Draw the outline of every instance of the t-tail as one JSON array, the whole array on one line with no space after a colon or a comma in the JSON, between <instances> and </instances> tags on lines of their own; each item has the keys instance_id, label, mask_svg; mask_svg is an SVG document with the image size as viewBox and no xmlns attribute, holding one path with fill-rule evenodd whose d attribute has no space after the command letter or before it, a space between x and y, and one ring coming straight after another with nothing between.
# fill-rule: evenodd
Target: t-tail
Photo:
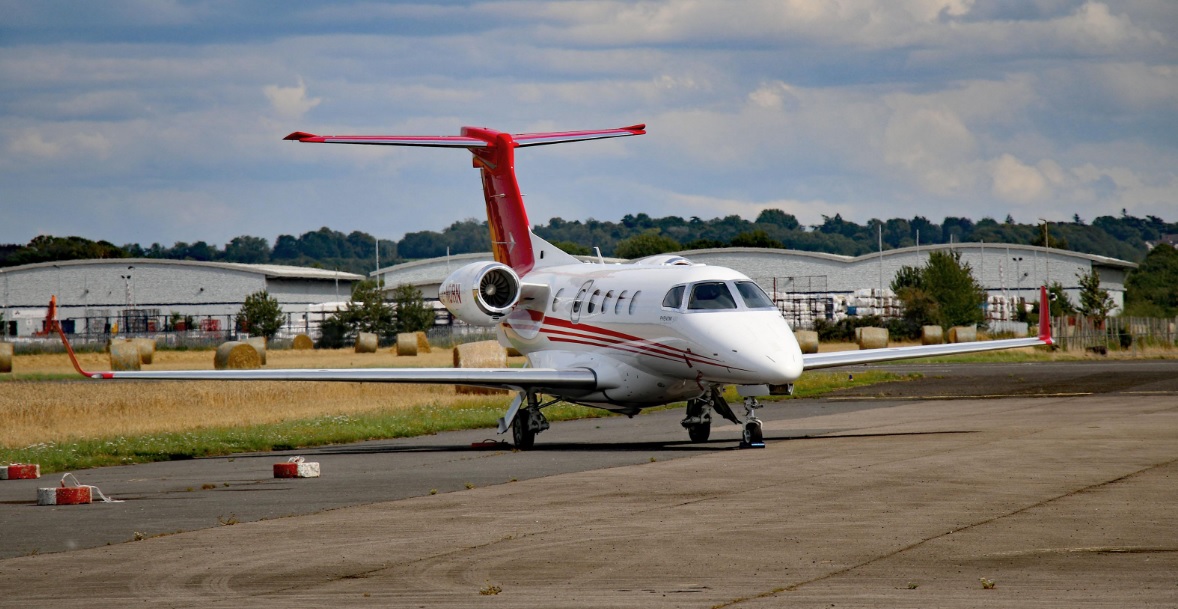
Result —
<instances>
[{"instance_id":1,"label":"t-tail","mask_svg":"<svg viewBox=\"0 0 1178 609\"><path fill-rule=\"evenodd\" d=\"M514 168L514 148L645 134L645 124L639 124L615 129L521 134L511 134L485 128L463 127L459 136L321 136L303 132L294 132L283 139L301 142L432 147L450 147L467 148L473 155L474 167L480 170L495 261L505 264L521 275L530 271L537 265L528 218Z\"/></svg>"}]
</instances>

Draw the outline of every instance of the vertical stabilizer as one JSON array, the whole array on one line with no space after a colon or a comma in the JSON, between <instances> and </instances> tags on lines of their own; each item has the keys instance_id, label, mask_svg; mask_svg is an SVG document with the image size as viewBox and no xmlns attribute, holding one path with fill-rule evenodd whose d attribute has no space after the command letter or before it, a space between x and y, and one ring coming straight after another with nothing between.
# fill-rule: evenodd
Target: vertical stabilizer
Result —
<instances>
[{"instance_id":1,"label":"vertical stabilizer","mask_svg":"<svg viewBox=\"0 0 1178 609\"><path fill-rule=\"evenodd\" d=\"M509 266L521 276L538 266L528 219L514 169L514 148L637 135L645 134L645 124L614 129L517 134L510 134L485 128L464 127L460 136L368 136L360 135L322 136L304 132L294 132L283 139L309 143L331 143L344 144L466 148L474 155L474 166L480 170L495 260Z\"/></svg>"}]
</instances>

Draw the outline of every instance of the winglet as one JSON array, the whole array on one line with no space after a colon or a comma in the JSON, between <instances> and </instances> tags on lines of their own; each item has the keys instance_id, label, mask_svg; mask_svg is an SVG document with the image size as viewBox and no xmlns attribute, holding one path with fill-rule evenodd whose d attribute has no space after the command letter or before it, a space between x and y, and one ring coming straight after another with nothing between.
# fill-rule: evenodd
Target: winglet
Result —
<instances>
[{"instance_id":1,"label":"winglet","mask_svg":"<svg viewBox=\"0 0 1178 609\"><path fill-rule=\"evenodd\" d=\"M1039 334L1038 338L1047 345L1053 345L1053 341L1051 333L1050 312L1050 306L1047 286L1041 286L1041 294L1039 310Z\"/></svg>"},{"instance_id":2,"label":"winglet","mask_svg":"<svg viewBox=\"0 0 1178 609\"><path fill-rule=\"evenodd\" d=\"M297 131L290 134L283 138L284 142L286 140L305 141L310 139L319 137L317 135L305 132Z\"/></svg>"},{"instance_id":3,"label":"winglet","mask_svg":"<svg viewBox=\"0 0 1178 609\"><path fill-rule=\"evenodd\" d=\"M82 369L79 363L76 355L57 319L57 305L56 296L51 296L46 318L47 326L46 331L56 331L60 337L73 366L77 372L83 376L90 378L96 378L101 375L94 373L90 373Z\"/></svg>"}]
</instances>

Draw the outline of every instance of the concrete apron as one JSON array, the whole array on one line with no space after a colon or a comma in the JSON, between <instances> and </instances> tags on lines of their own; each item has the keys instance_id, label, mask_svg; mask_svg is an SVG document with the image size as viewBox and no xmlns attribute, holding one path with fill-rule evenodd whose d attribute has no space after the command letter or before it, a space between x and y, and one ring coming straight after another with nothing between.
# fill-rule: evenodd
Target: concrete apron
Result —
<instances>
[{"instance_id":1,"label":"concrete apron","mask_svg":"<svg viewBox=\"0 0 1178 609\"><path fill-rule=\"evenodd\" d=\"M1074 398L920 401L889 408L781 422L767 429L821 429L822 437L771 443L765 450L727 451L671 461L573 474L269 521L247 523L87 550L0 561L1 605L40 606L75 599L91 607L153 606L233 607L350 606L454 607L482 604L517 607L1039 606L1174 606L1178 599L1178 409L1172 396L1101 395Z\"/></svg>"}]
</instances>

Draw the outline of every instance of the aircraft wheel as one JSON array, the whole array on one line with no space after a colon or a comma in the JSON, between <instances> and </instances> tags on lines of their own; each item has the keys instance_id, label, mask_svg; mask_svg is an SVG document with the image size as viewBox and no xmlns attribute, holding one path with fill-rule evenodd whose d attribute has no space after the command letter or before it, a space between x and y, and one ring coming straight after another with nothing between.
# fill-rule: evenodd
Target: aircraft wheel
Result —
<instances>
[{"instance_id":1,"label":"aircraft wheel","mask_svg":"<svg viewBox=\"0 0 1178 609\"><path fill-rule=\"evenodd\" d=\"M707 421L703 423L692 425L687 428L690 440L694 443L699 443L706 442L710 436L711 422Z\"/></svg>"},{"instance_id":2,"label":"aircraft wheel","mask_svg":"<svg viewBox=\"0 0 1178 609\"><path fill-rule=\"evenodd\" d=\"M520 450L527 450L532 448L535 442L536 432L528 428L526 412L520 411L513 421L512 426L513 443L516 448Z\"/></svg>"},{"instance_id":3,"label":"aircraft wheel","mask_svg":"<svg viewBox=\"0 0 1178 609\"><path fill-rule=\"evenodd\" d=\"M763 435L760 420L747 421L744 427L742 447L757 448L764 448Z\"/></svg>"}]
</instances>

